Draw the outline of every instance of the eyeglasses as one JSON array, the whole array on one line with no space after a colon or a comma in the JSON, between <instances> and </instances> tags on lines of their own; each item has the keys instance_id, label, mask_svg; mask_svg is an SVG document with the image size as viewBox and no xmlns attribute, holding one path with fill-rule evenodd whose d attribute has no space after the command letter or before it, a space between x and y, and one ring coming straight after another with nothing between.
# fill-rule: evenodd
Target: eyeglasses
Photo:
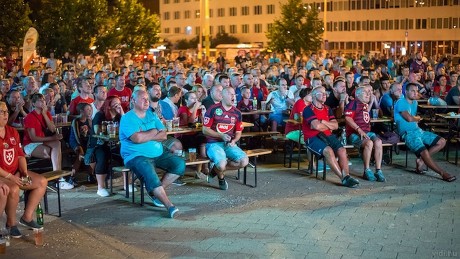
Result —
<instances>
[{"instance_id":1,"label":"eyeglasses","mask_svg":"<svg viewBox=\"0 0 460 259\"><path fill-rule=\"evenodd\" d=\"M0 110L0 114L4 115L4 116L8 115L8 110Z\"/></svg>"},{"instance_id":2,"label":"eyeglasses","mask_svg":"<svg viewBox=\"0 0 460 259\"><path fill-rule=\"evenodd\" d=\"M319 96L322 97L327 96L325 97L329 96L329 93L327 92L320 92L315 94L317 95L315 96Z\"/></svg>"}]
</instances>

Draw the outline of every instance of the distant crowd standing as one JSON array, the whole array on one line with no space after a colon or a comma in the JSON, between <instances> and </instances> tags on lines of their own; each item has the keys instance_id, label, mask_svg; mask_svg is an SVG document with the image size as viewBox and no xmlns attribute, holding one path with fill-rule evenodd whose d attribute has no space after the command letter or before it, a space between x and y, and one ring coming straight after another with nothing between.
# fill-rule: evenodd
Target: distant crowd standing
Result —
<instances>
[{"instance_id":1,"label":"distant crowd standing","mask_svg":"<svg viewBox=\"0 0 460 259\"><path fill-rule=\"evenodd\" d=\"M357 187L360 181L349 174L349 161L344 144L348 143L360 149L363 162L363 180L386 182L382 167L382 137L389 129L373 127L370 122L372 109L377 109L380 114L394 119L399 136L417 156L415 172L422 173L429 168L438 173L443 180L450 182L457 179L433 162L432 155L442 149L446 143L445 139L430 132L423 131L418 125L417 99L429 99L432 104L460 105L460 65L451 63L447 58L427 59L421 52L398 58L393 57L347 56L338 53L334 56L324 52L313 53L306 59L298 57L292 63L274 53L269 58L242 53L228 61L221 53L216 62L210 62L203 66L190 65L182 53L174 60L162 58L158 64L151 61L135 62L128 57L103 64L99 59L88 59L81 55L73 58L68 52L59 61L52 54L43 68L39 63L26 74L10 55L0 61L0 137L3 154L0 164L0 210L6 206L7 222L15 236L19 236L14 217L18 188L32 190L21 223L36 228L31 218L31 210L43 195L47 181L27 169L25 156L51 159L54 171L62 168L61 142L63 134L57 131L53 119L54 115L65 113L72 117L70 136L65 140L76 154L72 169L73 174L78 173L82 161L92 168L88 180L98 182L98 196L109 196L105 183L109 169L107 163L111 150L107 143L92 137L103 130L105 120L119 126L120 153L126 166L139 177L144 179L147 192L155 206L164 207L172 218L178 210L168 198L166 192L167 185L178 183L185 170L185 161L176 155L194 147L198 154L211 160L211 167L197 167L200 174L206 174L209 182L217 177L219 188L226 191L229 187L224 175L227 170L245 167L250 160L237 144L244 129L242 111L261 108L262 100L272 112L267 116L251 115L244 120L254 123L254 130L283 131L290 140L299 141L318 157L323 157L344 186ZM177 120L182 128L202 124L202 132L166 136L166 122L170 120ZM72 189L76 183L74 178L60 180L61 189ZM19 178L28 175L33 179L31 185L21 185ZM166 172L160 180L155 168L163 168ZM22 140L15 128L24 128ZM336 133L344 130L344 136L341 140ZM295 125L292 120L302 122Z\"/></svg>"}]
</instances>

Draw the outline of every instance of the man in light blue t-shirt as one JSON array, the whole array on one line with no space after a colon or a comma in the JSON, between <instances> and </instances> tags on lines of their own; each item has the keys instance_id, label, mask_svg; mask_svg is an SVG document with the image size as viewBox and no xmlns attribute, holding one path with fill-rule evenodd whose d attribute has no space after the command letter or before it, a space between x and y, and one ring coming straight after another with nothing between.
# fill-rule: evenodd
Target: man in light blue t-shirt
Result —
<instances>
[{"instance_id":1,"label":"man in light blue t-shirt","mask_svg":"<svg viewBox=\"0 0 460 259\"><path fill-rule=\"evenodd\" d=\"M416 173L422 174L427 170L425 166L426 165L442 176L442 180L449 182L455 181L456 177L449 174L435 163L432 158L432 154L439 152L446 144L446 140L431 132L424 131L418 126L418 122L422 119L416 115L417 111L417 103L416 99L418 94L418 86L413 83L409 83L406 88L405 94L405 98L399 99L396 103L394 109L394 118L399 135L405 140L406 145L411 151L415 153L417 157L416 162Z\"/></svg>"},{"instance_id":2,"label":"man in light blue t-shirt","mask_svg":"<svg viewBox=\"0 0 460 259\"><path fill-rule=\"evenodd\" d=\"M120 152L125 164L131 171L144 180L146 189L155 206L160 207L166 207L169 213L169 217L173 218L178 209L173 205L167 196L164 188L168 186L180 176L184 174L185 168L185 161L180 157L174 155L169 152L163 152L163 148L161 141L166 140L166 133L163 125L156 114L149 109L149 97L146 91L142 90L138 90L133 93L131 100L132 109L123 116L120 122L120 129L119 131L121 146ZM160 181L154 167L159 167L167 172Z\"/></svg>"}]
</instances>

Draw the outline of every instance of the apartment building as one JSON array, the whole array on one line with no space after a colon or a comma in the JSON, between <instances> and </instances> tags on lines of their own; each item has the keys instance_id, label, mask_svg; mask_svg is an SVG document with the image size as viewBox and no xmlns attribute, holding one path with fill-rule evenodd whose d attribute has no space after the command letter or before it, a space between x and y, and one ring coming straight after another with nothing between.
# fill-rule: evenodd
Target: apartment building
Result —
<instances>
[{"instance_id":1,"label":"apartment building","mask_svg":"<svg viewBox=\"0 0 460 259\"><path fill-rule=\"evenodd\" d=\"M303 0L304 4L319 10L319 18L325 22L324 48L335 51L377 51L395 54L408 51L424 50L428 55L441 54L459 54L460 34L460 0L328 0L324 1ZM214 35L220 32L226 32L238 38L245 43L261 43L266 47L268 40L264 33L273 25L273 21L281 16L280 2L284 3L288 0L234 0L230 1L220 0L209 0L210 35ZM200 0L160 0L161 36L173 42L182 39L190 39L198 35L203 27L203 18L204 12L200 7Z\"/></svg>"}]
</instances>

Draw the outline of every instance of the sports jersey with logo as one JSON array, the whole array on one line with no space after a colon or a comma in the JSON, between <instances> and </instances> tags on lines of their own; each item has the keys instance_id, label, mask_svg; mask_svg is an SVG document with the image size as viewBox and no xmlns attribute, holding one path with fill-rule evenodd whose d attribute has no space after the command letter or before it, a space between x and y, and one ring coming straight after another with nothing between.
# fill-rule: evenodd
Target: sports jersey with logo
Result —
<instances>
[{"instance_id":1,"label":"sports jersey with logo","mask_svg":"<svg viewBox=\"0 0 460 259\"><path fill-rule=\"evenodd\" d=\"M232 106L229 110L225 110L221 102L210 107L206 112L204 117L204 121L203 126L208 127L213 130L217 132L227 134L233 139L237 131L243 131L242 120L242 116L239 110ZM221 142L222 139L210 136L206 136L207 140L207 143Z\"/></svg>"},{"instance_id":2,"label":"sports jersey with logo","mask_svg":"<svg viewBox=\"0 0 460 259\"><path fill-rule=\"evenodd\" d=\"M0 138L0 152L1 156L0 161L0 168L13 175L18 169L19 163L19 156L25 156L20 142L20 138L18 132L13 127L6 125L5 128L5 134L4 138Z\"/></svg>"},{"instance_id":3,"label":"sports jersey with logo","mask_svg":"<svg viewBox=\"0 0 460 259\"><path fill-rule=\"evenodd\" d=\"M336 119L335 118L332 111L327 105L322 105L324 106L320 109L318 108L312 104L306 107L303 112L303 116L302 131L304 135L304 140L306 141L310 138L315 137L320 131L311 128L311 122L316 119L317 120L332 121L330 120ZM325 130L327 131L323 131L323 132L326 136L330 136L332 134L331 130Z\"/></svg>"},{"instance_id":4,"label":"sports jersey with logo","mask_svg":"<svg viewBox=\"0 0 460 259\"><path fill-rule=\"evenodd\" d=\"M353 100L347 106L345 110L345 116L347 117L351 117L358 126L365 132L370 132L370 116L368 110L368 104L362 103L361 101ZM353 133L357 133L355 129L350 127L347 123L346 128L347 137Z\"/></svg>"}]
</instances>

